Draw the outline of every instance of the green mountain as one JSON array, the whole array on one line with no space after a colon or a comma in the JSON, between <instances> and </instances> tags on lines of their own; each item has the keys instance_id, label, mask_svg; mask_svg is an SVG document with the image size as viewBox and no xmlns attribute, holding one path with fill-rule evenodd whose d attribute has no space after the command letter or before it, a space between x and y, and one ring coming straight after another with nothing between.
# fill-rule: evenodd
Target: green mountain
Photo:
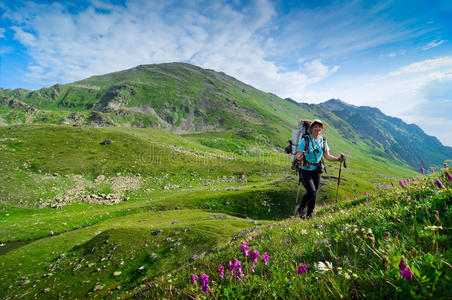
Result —
<instances>
[{"instance_id":1,"label":"green mountain","mask_svg":"<svg viewBox=\"0 0 452 300\"><path fill-rule=\"evenodd\" d=\"M377 160L388 157L416 169L421 165L427 167L433 165L440 166L445 159L452 157L452 148L443 146L437 139L427 136L416 125L408 125L398 119L386 116L374 108L356 108L333 100L320 105L311 105L280 98L273 94L260 91L223 73L204 69L185 63L168 63L155 65L143 65L127 70L89 78L69 84L60 84L34 91L0 89L0 124L37 123L100 126L152 127L170 130L175 133L188 135L205 146L239 153L258 152L268 149L281 151L300 118L322 118L331 126L326 135L339 145L343 144L342 140L364 151L372 158ZM216 132L217 143L204 132ZM349 152L348 146L338 146L337 151Z\"/></svg>"}]
</instances>

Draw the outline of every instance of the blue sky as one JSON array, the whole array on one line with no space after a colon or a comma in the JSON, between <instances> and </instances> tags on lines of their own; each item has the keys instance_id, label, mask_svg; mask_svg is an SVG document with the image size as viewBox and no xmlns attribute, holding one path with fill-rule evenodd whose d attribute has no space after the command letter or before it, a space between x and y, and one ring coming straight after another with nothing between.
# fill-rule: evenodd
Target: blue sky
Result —
<instances>
[{"instance_id":1,"label":"blue sky","mask_svg":"<svg viewBox=\"0 0 452 300\"><path fill-rule=\"evenodd\" d=\"M243 1L170 1L138 0L44 1L0 1L0 87L37 89L59 83L67 83L88 77L121 70L143 64L182 61L224 72L264 91L303 102L319 103L335 97L352 104L378 107L386 114L402 118L405 122L418 124L426 133L438 137L442 143L452 147L452 46L452 1L357 1L271 1L265 0Z\"/></svg>"}]
</instances>

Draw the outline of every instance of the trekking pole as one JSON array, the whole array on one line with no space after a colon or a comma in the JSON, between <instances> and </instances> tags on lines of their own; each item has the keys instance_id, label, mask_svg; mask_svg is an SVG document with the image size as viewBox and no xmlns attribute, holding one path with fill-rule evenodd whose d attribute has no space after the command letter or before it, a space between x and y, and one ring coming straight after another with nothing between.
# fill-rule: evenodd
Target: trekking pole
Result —
<instances>
[{"instance_id":1,"label":"trekking pole","mask_svg":"<svg viewBox=\"0 0 452 300\"><path fill-rule=\"evenodd\" d=\"M298 186L298 187L295 206L294 215L293 217L295 218L296 216L298 205L298 201L301 184L299 183L301 183L301 179L299 177Z\"/></svg>"},{"instance_id":2,"label":"trekking pole","mask_svg":"<svg viewBox=\"0 0 452 300\"><path fill-rule=\"evenodd\" d=\"M345 158L346 157L343 157L343 161L340 162L340 165L338 179L338 183L336 193L336 198L335 202L337 203L338 197L338 193L340 182L341 172L342 162L344 162L344 167L346 167ZM342 154L341 155L342 157Z\"/></svg>"}]
</instances>

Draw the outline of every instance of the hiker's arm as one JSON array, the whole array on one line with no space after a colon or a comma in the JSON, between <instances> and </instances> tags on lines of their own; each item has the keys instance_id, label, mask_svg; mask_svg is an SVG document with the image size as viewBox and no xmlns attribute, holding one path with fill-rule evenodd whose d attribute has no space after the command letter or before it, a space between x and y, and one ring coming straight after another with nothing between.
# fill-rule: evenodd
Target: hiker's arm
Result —
<instances>
[{"instance_id":1,"label":"hiker's arm","mask_svg":"<svg viewBox=\"0 0 452 300\"><path fill-rule=\"evenodd\" d=\"M301 161L304 155L304 151L299 151L299 149L296 153L296 159L300 161Z\"/></svg>"},{"instance_id":2,"label":"hiker's arm","mask_svg":"<svg viewBox=\"0 0 452 300\"><path fill-rule=\"evenodd\" d=\"M326 160L331 161L343 161L343 154L341 154L341 156L339 158L331 155L330 156L329 152L324 152L324 156Z\"/></svg>"}]
</instances>

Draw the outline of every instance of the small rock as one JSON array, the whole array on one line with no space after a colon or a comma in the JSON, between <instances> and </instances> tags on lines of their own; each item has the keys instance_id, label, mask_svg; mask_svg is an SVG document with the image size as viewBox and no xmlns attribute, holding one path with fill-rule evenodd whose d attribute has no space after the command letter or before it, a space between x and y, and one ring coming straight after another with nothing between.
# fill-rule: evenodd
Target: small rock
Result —
<instances>
[{"instance_id":1,"label":"small rock","mask_svg":"<svg viewBox=\"0 0 452 300\"><path fill-rule=\"evenodd\" d=\"M73 272L74 272L81 268L82 266L83 265L79 264L78 265L74 267Z\"/></svg>"},{"instance_id":2,"label":"small rock","mask_svg":"<svg viewBox=\"0 0 452 300\"><path fill-rule=\"evenodd\" d=\"M99 175L99 177L98 175L94 181L97 182L101 182L105 180L105 176L103 175Z\"/></svg>"},{"instance_id":3,"label":"small rock","mask_svg":"<svg viewBox=\"0 0 452 300\"><path fill-rule=\"evenodd\" d=\"M177 222L174 221L170 224L174 225L178 223Z\"/></svg>"},{"instance_id":4,"label":"small rock","mask_svg":"<svg viewBox=\"0 0 452 300\"><path fill-rule=\"evenodd\" d=\"M99 291L103 289L105 287L102 285L96 285L96 287L92 290L95 291Z\"/></svg>"},{"instance_id":5,"label":"small rock","mask_svg":"<svg viewBox=\"0 0 452 300\"><path fill-rule=\"evenodd\" d=\"M56 177L58 176L58 173L53 173L53 176Z\"/></svg>"},{"instance_id":6,"label":"small rock","mask_svg":"<svg viewBox=\"0 0 452 300\"><path fill-rule=\"evenodd\" d=\"M190 263L200 258L200 256L196 254L194 255L193 256L189 258L189 261Z\"/></svg>"},{"instance_id":7,"label":"small rock","mask_svg":"<svg viewBox=\"0 0 452 300\"><path fill-rule=\"evenodd\" d=\"M157 230L153 232L152 235L157 235L163 233L163 230Z\"/></svg>"},{"instance_id":8,"label":"small rock","mask_svg":"<svg viewBox=\"0 0 452 300\"><path fill-rule=\"evenodd\" d=\"M108 145L113 143L113 141L108 139L106 140L105 140L100 144L104 145Z\"/></svg>"}]
</instances>

